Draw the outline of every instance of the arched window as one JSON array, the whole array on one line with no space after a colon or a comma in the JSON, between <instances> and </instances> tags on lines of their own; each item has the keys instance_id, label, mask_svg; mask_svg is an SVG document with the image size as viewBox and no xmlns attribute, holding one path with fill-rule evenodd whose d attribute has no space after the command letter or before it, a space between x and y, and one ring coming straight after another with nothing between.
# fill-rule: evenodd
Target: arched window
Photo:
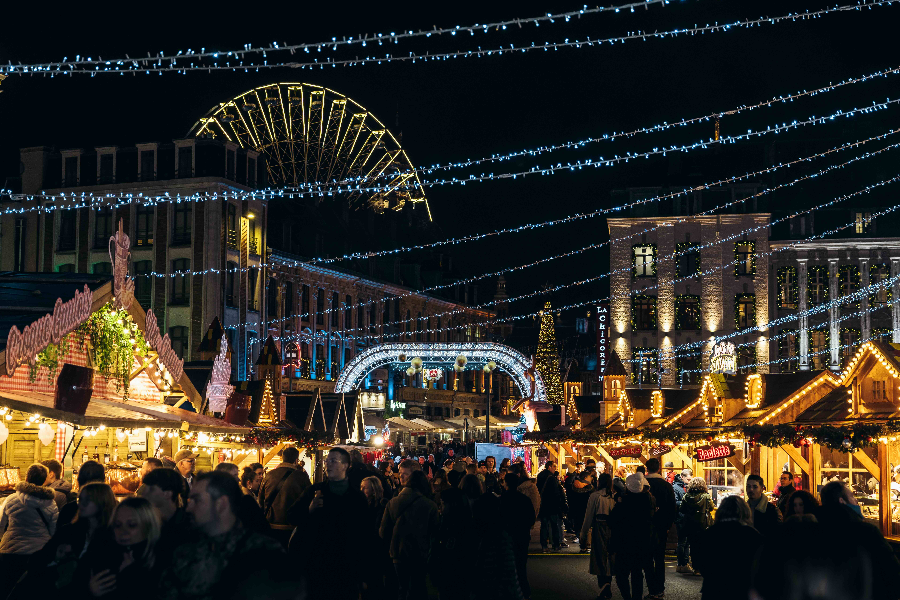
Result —
<instances>
[{"instance_id":1,"label":"arched window","mask_svg":"<svg viewBox=\"0 0 900 600\"><path fill-rule=\"evenodd\" d=\"M411 318L411 314L410 310L406 310L406 318L404 324L404 330L406 334L406 339L407 341L411 340L411 335L410 333L412 329Z\"/></svg>"},{"instance_id":2,"label":"arched window","mask_svg":"<svg viewBox=\"0 0 900 600\"><path fill-rule=\"evenodd\" d=\"M292 342L285 347L283 362L290 378L300 378L299 359L299 349L296 343Z\"/></svg>"},{"instance_id":3,"label":"arched window","mask_svg":"<svg viewBox=\"0 0 900 600\"><path fill-rule=\"evenodd\" d=\"M418 342L422 341L422 332L421 334L422 326L422 312L418 312L416 320L416 341Z\"/></svg>"}]
</instances>

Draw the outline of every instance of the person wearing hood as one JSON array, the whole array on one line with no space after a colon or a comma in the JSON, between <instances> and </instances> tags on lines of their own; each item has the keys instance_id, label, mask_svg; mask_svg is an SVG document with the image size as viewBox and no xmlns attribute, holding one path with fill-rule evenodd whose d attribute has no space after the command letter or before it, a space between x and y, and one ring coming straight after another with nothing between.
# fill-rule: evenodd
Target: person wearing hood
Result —
<instances>
[{"instance_id":1,"label":"person wearing hood","mask_svg":"<svg viewBox=\"0 0 900 600\"><path fill-rule=\"evenodd\" d=\"M714 507L711 497L708 492L705 480L701 477L694 477L688 486L688 490L681 503L679 511L682 516L682 526L686 539L686 544L689 549L692 559L695 552L696 541L706 530L712 522L711 514ZM686 563L684 567L678 566L676 571L680 573L695 573Z\"/></svg>"},{"instance_id":2,"label":"person wearing hood","mask_svg":"<svg viewBox=\"0 0 900 600\"><path fill-rule=\"evenodd\" d=\"M437 533L439 518L437 507L429 497L431 493L430 485L426 476L420 469L411 472L400 493L389 501L384 513L379 530L380 538L390 542L390 555L397 573L398 587L398 597L402 600L423 598L427 597L426 579L428 560L432 542Z\"/></svg>"},{"instance_id":3,"label":"person wearing hood","mask_svg":"<svg viewBox=\"0 0 900 600\"><path fill-rule=\"evenodd\" d=\"M3 576L0 580L0 597L4 598L27 567L30 556L41 550L55 533L59 512L53 490L44 486L49 470L43 465L38 463L30 466L26 473L25 481L19 483L14 493L6 499L0 512L0 564Z\"/></svg>"},{"instance_id":4,"label":"person wearing hood","mask_svg":"<svg viewBox=\"0 0 900 600\"><path fill-rule=\"evenodd\" d=\"M643 567L649 563L651 541L653 534L653 517L655 510L653 497L644 490L646 480L639 472L625 478L625 494L612 510L608 520L611 530L610 546L615 555L615 574L616 582L624 600L641 600L643 596Z\"/></svg>"}]
</instances>

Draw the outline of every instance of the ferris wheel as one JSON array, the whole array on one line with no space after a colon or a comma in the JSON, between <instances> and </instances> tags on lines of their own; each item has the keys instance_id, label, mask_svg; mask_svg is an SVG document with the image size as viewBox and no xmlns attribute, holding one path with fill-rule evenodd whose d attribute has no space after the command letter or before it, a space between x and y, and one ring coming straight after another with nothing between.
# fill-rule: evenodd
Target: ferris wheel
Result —
<instances>
[{"instance_id":1,"label":"ferris wheel","mask_svg":"<svg viewBox=\"0 0 900 600\"><path fill-rule=\"evenodd\" d=\"M330 89L306 83L275 83L249 90L211 109L190 130L188 136L222 138L259 152L265 157L270 181L273 185L315 190L339 184L363 189L344 194L352 206L368 206L379 212L402 209L408 204L423 204L430 222L431 214L417 173L399 142L384 125L360 104Z\"/></svg>"}]
</instances>

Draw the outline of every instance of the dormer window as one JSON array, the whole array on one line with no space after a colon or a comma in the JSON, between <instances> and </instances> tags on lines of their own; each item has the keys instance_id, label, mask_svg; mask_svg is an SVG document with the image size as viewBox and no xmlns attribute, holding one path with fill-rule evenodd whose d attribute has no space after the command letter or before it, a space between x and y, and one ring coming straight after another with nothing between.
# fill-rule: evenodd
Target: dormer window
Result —
<instances>
[{"instance_id":1,"label":"dormer window","mask_svg":"<svg viewBox=\"0 0 900 600\"><path fill-rule=\"evenodd\" d=\"M877 402L884 402L888 401L887 392L887 382L885 381L873 380L872 382L873 400Z\"/></svg>"}]
</instances>

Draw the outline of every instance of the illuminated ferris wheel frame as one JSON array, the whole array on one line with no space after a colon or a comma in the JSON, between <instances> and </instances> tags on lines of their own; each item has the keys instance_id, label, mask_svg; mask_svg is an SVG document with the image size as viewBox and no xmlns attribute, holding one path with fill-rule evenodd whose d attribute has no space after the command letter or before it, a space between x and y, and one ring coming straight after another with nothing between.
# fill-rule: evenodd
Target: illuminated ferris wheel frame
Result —
<instances>
[{"instance_id":1,"label":"illuminated ferris wheel frame","mask_svg":"<svg viewBox=\"0 0 900 600\"><path fill-rule=\"evenodd\" d=\"M313 192L317 186L348 184L365 189L377 186L380 191L373 193L352 192L346 196L352 206L372 208L378 212L402 210L407 205L423 204L430 222L431 213L418 176L405 151L391 132L364 107L353 100L330 89L306 83L275 83L251 89L209 110L191 129L187 136L220 138L259 152L265 157L270 180L273 185L288 187L311 186Z\"/></svg>"}]
</instances>

